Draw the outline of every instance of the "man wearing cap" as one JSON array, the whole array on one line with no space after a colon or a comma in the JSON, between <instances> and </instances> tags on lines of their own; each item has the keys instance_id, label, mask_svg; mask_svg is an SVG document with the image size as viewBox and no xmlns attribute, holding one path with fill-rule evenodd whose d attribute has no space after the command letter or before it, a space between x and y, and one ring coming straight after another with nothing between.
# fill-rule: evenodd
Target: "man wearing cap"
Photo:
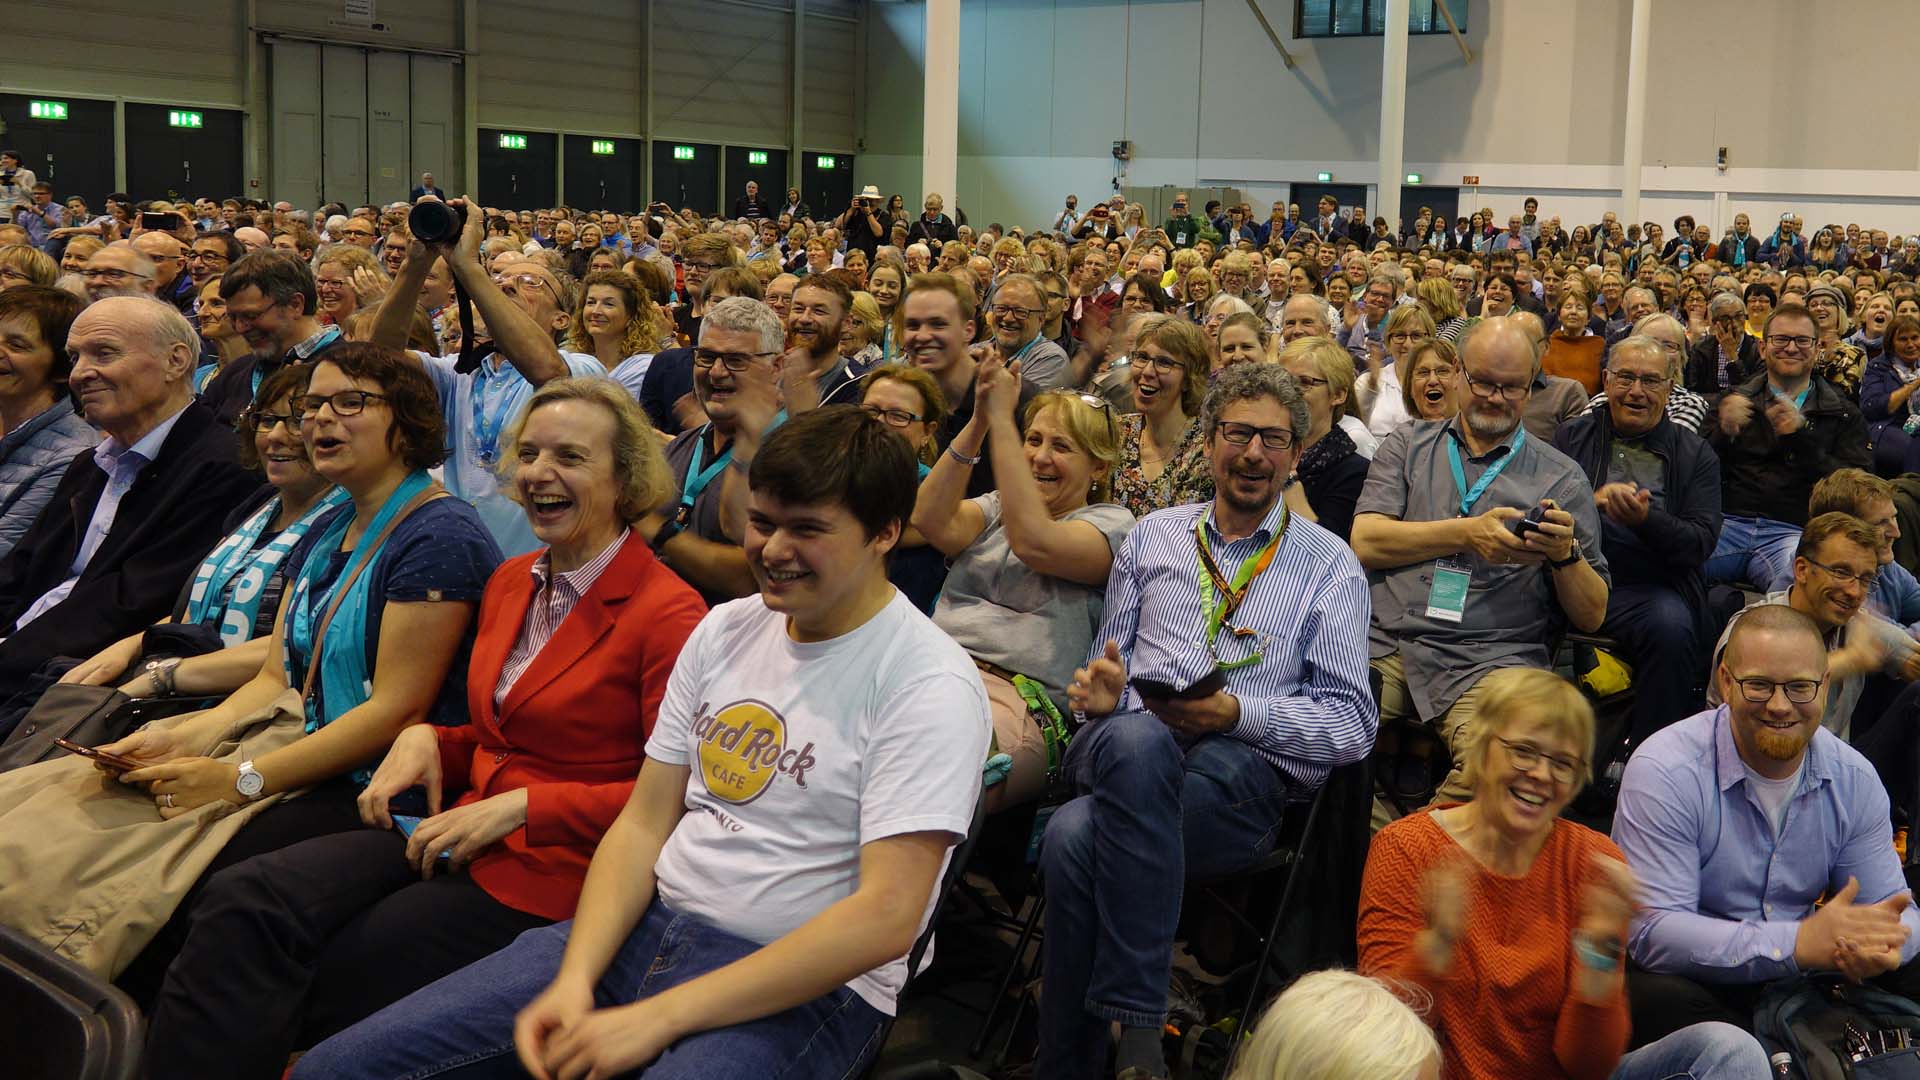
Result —
<instances>
[{"instance_id":1,"label":"man wearing cap","mask_svg":"<svg viewBox=\"0 0 1920 1080\"><path fill-rule=\"evenodd\" d=\"M835 224L845 234L847 251L861 250L871 262L878 247L887 234L890 223L883 220L884 212L880 208L881 196L876 186L867 184L852 202L847 210L835 220Z\"/></svg>"},{"instance_id":2,"label":"man wearing cap","mask_svg":"<svg viewBox=\"0 0 1920 1080\"><path fill-rule=\"evenodd\" d=\"M1199 218L1190 214L1187 194L1183 193L1176 194L1171 208L1170 215L1163 227L1168 239L1176 249L1192 247L1198 240L1204 224Z\"/></svg>"}]
</instances>

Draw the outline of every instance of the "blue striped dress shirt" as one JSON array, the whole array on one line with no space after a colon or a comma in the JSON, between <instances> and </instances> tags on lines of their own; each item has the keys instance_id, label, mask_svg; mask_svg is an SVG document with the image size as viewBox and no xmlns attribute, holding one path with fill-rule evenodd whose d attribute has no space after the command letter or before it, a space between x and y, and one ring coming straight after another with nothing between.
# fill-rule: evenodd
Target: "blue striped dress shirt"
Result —
<instances>
[{"instance_id":1,"label":"blue striped dress shirt","mask_svg":"<svg viewBox=\"0 0 1920 1080\"><path fill-rule=\"evenodd\" d=\"M1204 515L1210 550L1227 575L1266 545L1276 529L1286 529L1270 567L1256 578L1229 623L1254 632L1242 637L1223 627L1216 639L1220 661L1234 662L1259 650L1260 662L1225 672L1226 690L1240 701L1240 722L1228 734L1247 743L1278 768L1297 792L1316 789L1334 766L1359 760L1371 750L1379 718L1368 678L1369 592L1365 574L1351 550L1330 532L1300 517L1288 522L1284 504L1278 501L1252 535L1226 544L1214 525L1212 502L1178 506L1151 513L1138 524L1117 552L1109 580L1104 621L1093 643L1092 657L1101 655L1109 639L1117 642L1129 675L1184 686L1196 682L1216 666L1204 633L1195 522ZM1130 686L1115 711L1137 711L1145 707Z\"/></svg>"}]
</instances>

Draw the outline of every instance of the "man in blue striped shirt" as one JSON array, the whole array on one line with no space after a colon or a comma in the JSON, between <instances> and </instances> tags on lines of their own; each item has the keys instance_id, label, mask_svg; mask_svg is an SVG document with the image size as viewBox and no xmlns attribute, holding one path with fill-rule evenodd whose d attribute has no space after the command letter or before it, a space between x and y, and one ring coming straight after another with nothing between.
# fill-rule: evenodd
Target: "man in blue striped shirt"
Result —
<instances>
[{"instance_id":1,"label":"man in blue striped shirt","mask_svg":"<svg viewBox=\"0 0 1920 1080\"><path fill-rule=\"evenodd\" d=\"M1202 422L1217 492L1215 501L1158 510L1141 521L1115 555L1096 653L1069 686L1069 701L1090 720L1070 747L1065 768L1083 794L1054 813L1042 841L1041 864L1048 904L1037 1075L1051 1079L1101 1076L1112 1022L1123 1028L1115 1074L1129 1080L1166 1076L1160 1049L1174 934L1186 877L1222 877L1252 865L1271 851L1284 805L1309 795L1334 767L1369 753L1378 721L1367 672L1368 591L1361 565L1339 539L1285 504L1309 418L1297 382L1279 365L1246 364L1221 371L1202 406Z\"/></svg>"}]
</instances>

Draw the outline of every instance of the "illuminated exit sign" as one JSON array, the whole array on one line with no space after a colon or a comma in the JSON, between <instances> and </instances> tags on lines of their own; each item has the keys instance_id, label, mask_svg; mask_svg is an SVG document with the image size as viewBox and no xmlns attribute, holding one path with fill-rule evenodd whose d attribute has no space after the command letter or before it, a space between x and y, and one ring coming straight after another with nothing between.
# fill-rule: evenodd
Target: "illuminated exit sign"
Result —
<instances>
[{"instance_id":1,"label":"illuminated exit sign","mask_svg":"<svg viewBox=\"0 0 1920 1080\"><path fill-rule=\"evenodd\" d=\"M691 146L675 146L673 149L673 159L679 161L690 161L695 159L695 148Z\"/></svg>"},{"instance_id":2,"label":"illuminated exit sign","mask_svg":"<svg viewBox=\"0 0 1920 1080\"><path fill-rule=\"evenodd\" d=\"M39 120L64 121L68 119L68 103L61 101L49 101L35 100L30 102L30 118Z\"/></svg>"},{"instance_id":3,"label":"illuminated exit sign","mask_svg":"<svg viewBox=\"0 0 1920 1080\"><path fill-rule=\"evenodd\" d=\"M528 146L527 136L523 134L501 133L498 138L498 146L503 149L514 150L525 150Z\"/></svg>"},{"instance_id":4,"label":"illuminated exit sign","mask_svg":"<svg viewBox=\"0 0 1920 1080\"><path fill-rule=\"evenodd\" d=\"M749 165L763 166L769 164L769 154L765 151L749 151L747 155L747 161Z\"/></svg>"},{"instance_id":5,"label":"illuminated exit sign","mask_svg":"<svg viewBox=\"0 0 1920 1080\"><path fill-rule=\"evenodd\" d=\"M822 170L832 170L836 168L836 158L831 155L819 155L816 160L817 167Z\"/></svg>"},{"instance_id":6,"label":"illuminated exit sign","mask_svg":"<svg viewBox=\"0 0 1920 1080\"><path fill-rule=\"evenodd\" d=\"M170 127L192 129L199 129L204 127L203 114L197 111L170 109L168 115Z\"/></svg>"},{"instance_id":7,"label":"illuminated exit sign","mask_svg":"<svg viewBox=\"0 0 1920 1080\"><path fill-rule=\"evenodd\" d=\"M597 139L591 141L591 153L597 155L615 155L615 141Z\"/></svg>"}]
</instances>

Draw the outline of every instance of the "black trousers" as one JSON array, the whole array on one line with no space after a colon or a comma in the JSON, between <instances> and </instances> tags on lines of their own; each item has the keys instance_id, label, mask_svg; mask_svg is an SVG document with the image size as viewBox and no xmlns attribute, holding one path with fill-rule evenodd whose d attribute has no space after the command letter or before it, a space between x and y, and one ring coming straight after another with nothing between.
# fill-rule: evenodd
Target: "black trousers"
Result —
<instances>
[{"instance_id":1,"label":"black trousers","mask_svg":"<svg viewBox=\"0 0 1920 1080\"><path fill-rule=\"evenodd\" d=\"M404 856L405 840L396 831L363 828L310 839L230 866L207 879L184 942L170 967L150 1018L147 1061L149 1079L223 1077L270 1080L281 1076L291 1051L307 1048L420 988L510 944L520 933L551 921L497 902L463 873L423 880Z\"/></svg>"},{"instance_id":2,"label":"black trousers","mask_svg":"<svg viewBox=\"0 0 1920 1080\"><path fill-rule=\"evenodd\" d=\"M1629 964L1627 982L1632 1030L1629 1048L1638 1048L1696 1023L1720 1020L1751 1032L1754 1009L1769 984L1709 984L1679 975L1651 973ZM1873 986L1920 1002L1920 961L1911 963L1872 980Z\"/></svg>"}]
</instances>

